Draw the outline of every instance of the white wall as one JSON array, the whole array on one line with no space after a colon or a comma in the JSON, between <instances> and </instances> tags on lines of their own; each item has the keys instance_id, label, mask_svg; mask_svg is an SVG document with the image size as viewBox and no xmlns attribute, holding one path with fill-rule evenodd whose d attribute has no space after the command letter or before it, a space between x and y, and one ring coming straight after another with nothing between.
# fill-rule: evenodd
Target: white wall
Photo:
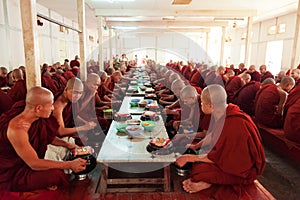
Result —
<instances>
[{"instance_id":1,"label":"white wall","mask_svg":"<svg viewBox=\"0 0 300 200\"><path fill-rule=\"evenodd\" d=\"M25 64L25 61L22 32L22 25L20 9L20 0L0 0L0 66L4 66L11 70ZM69 29L68 33L66 32L60 32L59 25L51 23L46 20L42 19L43 26L37 26L40 58L40 64L46 63L51 64L58 61L62 62L66 58L72 59L79 54L79 37L77 32ZM44 15L74 28L78 28L78 24L41 5L37 4L37 13ZM93 30L87 30L87 53L88 59L98 60L98 52L93 51L97 48L97 29ZM94 39L93 41L89 39L91 35Z\"/></svg>"},{"instance_id":2,"label":"white wall","mask_svg":"<svg viewBox=\"0 0 300 200\"><path fill-rule=\"evenodd\" d=\"M286 15L271 19L260 22L253 24L253 31L251 41L250 64L253 64L257 66L257 70L260 65L265 64L267 45L268 42L272 41L283 40L283 50L281 66L282 66L282 70L288 70L291 66L293 40L295 32L296 17L296 13L291 13ZM241 40L241 35L246 32L246 28L239 28L230 32L233 39L231 45L231 55L232 61L236 66L239 60L241 48L244 43L245 45L245 40ZM282 24L282 23L286 24L286 29L285 33L282 33L273 35L269 35L268 32L269 27L276 25L276 19L278 24Z\"/></svg>"}]
</instances>

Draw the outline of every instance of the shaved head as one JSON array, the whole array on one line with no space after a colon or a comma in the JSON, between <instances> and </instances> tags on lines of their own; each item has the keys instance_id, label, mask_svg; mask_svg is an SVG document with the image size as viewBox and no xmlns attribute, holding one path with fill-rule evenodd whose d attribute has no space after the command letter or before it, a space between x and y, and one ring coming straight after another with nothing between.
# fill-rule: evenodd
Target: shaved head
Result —
<instances>
[{"instance_id":1,"label":"shaved head","mask_svg":"<svg viewBox=\"0 0 300 200\"><path fill-rule=\"evenodd\" d=\"M94 83L99 81L100 79L99 75L95 73L92 73L88 74L86 82L89 83L90 82Z\"/></svg>"},{"instance_id":2,"label":"shaved head","mask_svg":"<svg viewBox=\"0 0 300 200\"><path fill-rule=\"evenodd\" d=\"M180 92L180 98L187 98L196 97L198 94L196 90L193 86L188 85L184 87Z\"/></svg>"},{"instance_id":3,"label":"shaved head","mask_svg":"<svg viewBox=\"0 0 300 200\"><path fill-rule=\"evenodd\" d=\"M276 83L274 79L272 78L268 78L264 80L261 84L262 85L271 84L275 84Z\"/></svg>"},{"instance_id":4,"label":"shaved head","mask_svg":"<svg viewBox=\"0 0 300 200\"><path fill-rule=\"evenodd\" d=\"M202 100L214 106L214 107L218 107L223 108L221 107L226 107L227 103L227 95L225 89L220 85L216 84L212 84L212 85L207 86L202 92L201 96Z\"/></svg>"},{"instance_id":5,"label":"shaved head","mask_svg":"<svg viewBox=\"0 0 300 200\"><path fill-rule=\"evenodd\" d=\"M45 104L53 102L54 97L51 91L46 88L42 87L33 87L27 92L26 101L26 108L32 109L33 108L38 105L45 105Z\"/></svg>"},{"instance_id":6,"label":"shaved head","mask_svg":"<svg viewBox=\"0 0 300 200\"><path fill-rule=\"evenodd\" d=\"M23 73L21 69L15 69L12 71L12 75L15 80L19 80L23 79Z\"/></svg>"},{"instance_id":7,"label":"shaved head","mask_svg":"<svg viewBox=\"0 0 300 200\"><path fill-rule=\"evenodd\" d=\"M71 90L75 88L82 88L83 90L83 85L81 80L78 78L74 77L74 78L69 79L67 83L66 88L69 90Z\"/></svg>"}]
</instances>

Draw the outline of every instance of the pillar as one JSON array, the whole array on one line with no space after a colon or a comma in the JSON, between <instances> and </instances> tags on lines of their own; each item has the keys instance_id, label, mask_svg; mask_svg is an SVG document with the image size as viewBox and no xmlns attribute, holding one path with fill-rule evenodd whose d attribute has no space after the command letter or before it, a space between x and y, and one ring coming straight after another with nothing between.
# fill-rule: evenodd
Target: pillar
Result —
<instances>
[{"instance_id":1,"label":"pillar","mask_svg":"<svg viewBox=\"0 0 300 200\"><path fill-rule=\"evenodd\" d=\"M99 53L98 55L99 67L102 72L104 70L104 66L103 51L103 23L104 25L103 21L103 17L99 16L97 18L98 28L97 26L98 30L98 43L99 47L98 45Z\"/></svg>"},{"instance_id":2,"label":"pillar","mask_svg":"<svg viewBox=\"0 0 300 200\"><path fill-rule=\"evenodd\" d=\"M224 49L225 41L226 27L224 26L222 26L222 30L221 45L220 57L220 61L219 65L223 65L224 63Z\"/></svg>"},{"instance_id":3,"label":"pillar","mask_svg":"<svg viewBox=\"0 0 300 200\"><path fill-rule=\"evenodd\" d=\"M296 68L299 64L300 56L300 43L299 45L300 39L300 0L298 2L297 16L295 30L294 40L292 53L291 68L292 69Z\"/></svg>"},{"instance_id":4,"label":"pillar","mask_svg":"<svg viewBox=\"0 0 300 200\"><path fill-rule=\"evenodd\" d=\"M81 32L79 33L79 37L80 55L80 76L81 80L85 81L87 76L87 67L86 44L86 30L85 11L85 1L83 0L77 0L77 5L78 19L79 29Z\"/></svg>"},{"instance_id":5,"label":"pillar","mask_svg":"<svg viewBox=\"0 0 300 200\"><path fill-rule=\"evenodd\" d=\"M249 18L248 16L247 30L245 44L245 58L244 63L246 67L249 66L249 62L250 48L251 36L252 30L253 18L251 15Z\"/></svg>"}]
</instances>

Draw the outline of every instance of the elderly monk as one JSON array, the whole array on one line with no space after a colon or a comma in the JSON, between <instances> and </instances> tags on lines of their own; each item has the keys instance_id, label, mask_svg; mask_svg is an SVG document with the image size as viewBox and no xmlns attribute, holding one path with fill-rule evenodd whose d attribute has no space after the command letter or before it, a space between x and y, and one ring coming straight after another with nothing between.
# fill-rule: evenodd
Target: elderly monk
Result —
<instances>
[{"instance_id":1,"label":"elderly monk","mask_svg":"<svg viewBox=\"0 0 300 200\"><path fill-rule=\"evenodd\" d=\"M189 162L193 162L193 167L189 178L182 182L184 190L190 193L194 193L209 188L213 185L219 185L236 186L241 187L245 184L251 184L263 172L265 165L265 160L264 151L257 128L249 116L244 113L236 106L232 104L227 104L226 100L227 96L224 88L219 85L211 85L203 90L201 97L202 105L202 109L205 114L211 114L211 123L206 137L204 140L202 151L200 155L183 155L177 158L176 164L182 166Z\"/></svg>"},{"instance_id":2,"label":"elderly monk","mask_svg":"<svg viewBox=\"0 0 300 200\"><path fill-rule=\"evenodd\" d=\"M54 103L54 108L53 115L57 120L59 124L58 135L62 137L67 136L71 136L75 137L75 143L82 146L83 145L81 141L77 136L77 132L91 130L97 125L93 122L87 122L83 120L80 119L77 114L78 110L76 108L72 107L72 103L77 103L80 98L81 98L83 91L83 85L80 79L76 78L71 78L73 79L68 80L66 87L63 93L58 97ZM85 122L84 125L78 126L76 127L74 123L72 119L77 119L82 121Z\"/></svg>"},{"instance_id":3,"label":"elderly monk","mask_svg":"<svg viewBox=\"0 0 300 200\"><path fill-rule=\"evenodd\" d=\"M254 107L254 102L257 91L260 89L260 82L254 81L250 81L243 86L236 92L234 96L234 100L235 104L239 106L241 110L242 110L246 113L251 116L254 115L255 105ZM245 74L244 76L248 76L248 79L251 79L251 77L249 74Z\"/></svg>"},{"instance_id":4,"label":"elderly monk","mask_svg":"<svg viewBox=\"0 0 300 200\"><path fill-rule=\"evenodd\" d=\"M39 189L54 189L58 186L65 186L68 182L68 176L64 173L62 169L70 169L76 172L84 170L86 165L86 161L80 158L72 161L59 162L43 159L48 144L63 146L69 149L76 147L75 145L63 141L56 137L56 133L59 126L55 118L50 115L53 110L53 94L48 89L40 87L33 87L28 91L26 99L26 106L21 102L16 103L12 109L7 113L1 116L0 121L1 130L0 135L0 158L1 162L0 169L0 188L11 191L27 191Z\"/></svg>"},{"instance_id":5,"label":"elderly monk","mask_svg":"<svg viewBox=\"0 0 300 200\"><path fill-rule=\"evenodd\" d=\"M294 87L295 83L294 79L290 77L286 76L282 78L282 79L279 85L277 86L274 84L269 84L263 85L257 93L255 100L255 117L258 122L268 127L273 128L283 128L283 110L289 91Z\"/></svg>"},{"instance_id":6,"label":"elderly monk","mask_svg":"<svg viewBox=\"0 0 300 200\"><path fill-rule=\"evenodd\" d=\"M12 77L15 83L13 87L8 91L8 94L14 102L20 101L21 100L25 100L27 91L26 82L23 78L23 73L21 69L14 69L12 73Z\"/></svg>"}]
</instances>

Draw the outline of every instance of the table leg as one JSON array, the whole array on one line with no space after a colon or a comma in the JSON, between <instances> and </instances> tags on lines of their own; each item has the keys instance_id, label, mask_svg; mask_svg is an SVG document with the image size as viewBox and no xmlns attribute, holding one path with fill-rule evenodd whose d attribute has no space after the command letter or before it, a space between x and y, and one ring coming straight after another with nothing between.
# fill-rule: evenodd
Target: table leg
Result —
<instances>
[{"instance_id":1,"label":"table leg","mask_svg":"<svg viewBox=\"0 0 300 200\"><path fill-rule=\"evenodd\" d=\"M164 192L170 192L171 190L170 175L170 166L168 163L165 167L164 165Z\"/></svg>"},{"instance_id":2,"label":"table leg","mask_svg":"<svg viewBox=\"0 0 300 200\"><path fill-rule=\"evenodd\" d=\"M100 182L97 188L97 193L99 190L100 188L100 194L105 194L107 189L107 184L108 170L108 166L104 164L100 164L100 171L101 169L100 176Z\"/></svg>"}]
</instances>

